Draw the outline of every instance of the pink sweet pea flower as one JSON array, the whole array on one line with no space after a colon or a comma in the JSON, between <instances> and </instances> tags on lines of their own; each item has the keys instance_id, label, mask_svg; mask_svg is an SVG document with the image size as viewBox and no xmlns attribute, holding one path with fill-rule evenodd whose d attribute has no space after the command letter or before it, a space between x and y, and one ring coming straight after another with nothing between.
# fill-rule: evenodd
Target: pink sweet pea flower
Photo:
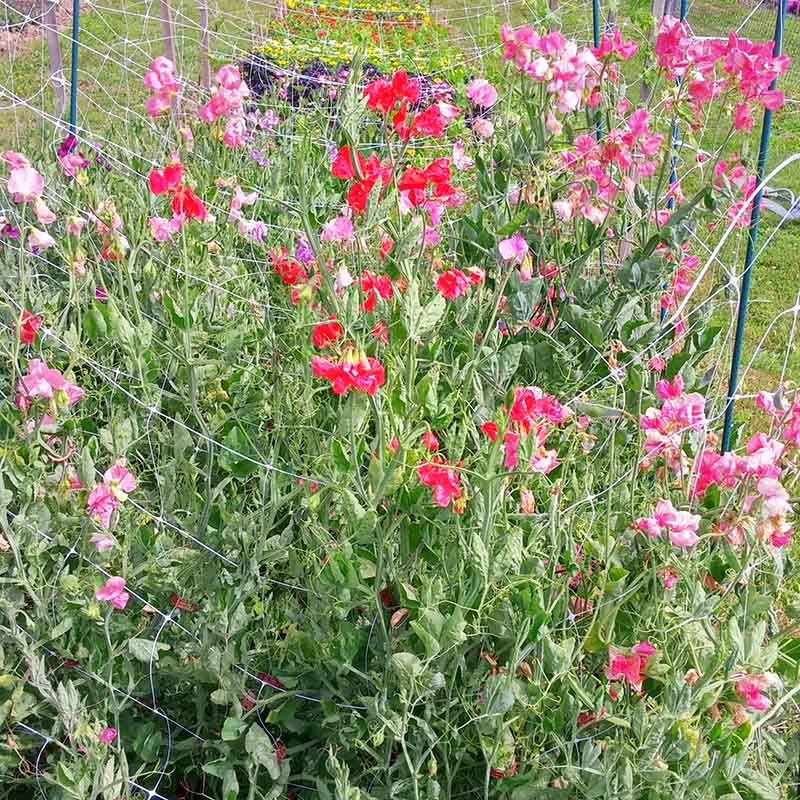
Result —
<instances>
[{"instance_id":1,"label":"pink sweet pea flower","mask_svg":"<svg viewBox=\"0 0 800 800\"><path fill-rule=\"evenodd\" d=\"M117 462L108 469L103 476L104 484L109 487L112 494L121 502L126 500L128 495L136 489L137 483L135 478L131 472L121 463Z\"/></svg>"},{"instance_id":2,"label":"pink sweet pea flower","mask_svg":"<svg viewBox=\"0 0 800 800\"><path fill-rule=\"evenodd\" d=\"M494 125L490 120L480 117L476 117L472 123L472 130L479 136L486 139L490 138L494 133Z\"/></svg>"},{"instance_id":3,"label":"pink sweet pea flower","mask_svg":"<svg viewBox=\"0 0 800 800\"><path fill-rule=\"evenodd\" d=\"M37 170L32 167L19 167L11 170L7 183L8 192L12 195L13 200L18 203L30 202L40 196L44 189L44 178Z\"/></svg>"},{"instance_id":4,"label":"pink sweet pea flower","mask_svg":"<svg viewBox=\"0 0 800 800\"><path fill-rule=\"evenodd\" d=\"M666 367L666 360L661 356L656 355L652 357L648 362L648 367L653 371L660 374Z\"/></svg>"},{"instance_id":5,"label":"pink sweet pea flower","mask_svg":"<svg viewBox=\"0 0 800 800\"><path fill-rule=\"evenodd\" d=\"M170 219L159 217L153 217L148 220L153 238L157 241L162 242L168 241L180 230L183 220L178 216L174 216Z\"/></svg>"},{"instance_id":6,"label":"pink sweet pea flower","mask_svg":"<svg viewBox=\"0 0 800 800\"><path fill-rule=\"evenodd\" d=\"M504 437L503 449L505 456L504 465L506 469L514 469L518 462L518 451L520 436L518 433L508 430Z\"/></svg>"},{"instance_id":7,"label":"pink sweet pea flower","mask_svg":"<svg viewBox=\"0 0 800 800\"><path fill-rule=\"evenodd\" d=\"M756 710L765 711L769 709L772 705L772 701L762 692L770 687L773 681L765 675L747 675L740 677L737 681L735 686L737 694L746 700L747 706Z\"/></svg>"},{"instance_id":8,"label":"pink sweet pea flower","mask_svg":"<svg viewBox=\"0 0 800 800\"><path fill-rule=\"evenodd\" d=\"M7 150L2 155L2 159L8 166L11 170L31 167L30 161L22 154L11 150Z\"/></svg>"},{"instance_id":9,"label":"pink sweet pea flower","mask_svg":"<svg viewBox=\"0 0 800 800\"><path fill-rule=\"evenodd\" d=\"M71 216L67 219L66 230L69 235L78 236L80 235L87 221L83 218L78 216Z\"/></svg>"},{"instance_id":10,"label":"pink sweet pea flower","mask_svg":"<svg viewBox=\"0 0 800 800\"><path fill-rule=\"evenodd\" d=\"M513 262L521 265L530 250L527 242L521 234L515 233L511 238L505 239L499 242L498 247L501 257L507 262Z\"/></svg>"},{"instance_id":11,"label":"pink sweet pea flower","mask_svg":"<svg viewBox=\"0 0 800 800\"><path fill-rule=\"evenodd\" d=\"M92 535L89 540L96 548L98 552L104 552L113 548L115 544L115 540L110 536L99 532Z\"/></svg>"},{"instance_id":12,"label":"pink sweet pea flower","mask_svg":"<svg viewBox=\"0 0 800 800\"><path fill-rule=\"evenodd\" d=\"M124 578L116 576L111 576L104 585L95 592L95 597L97 600L110 602L117 610L123 610L126 606L130 597L129 593L124 591L126 583Z\"/></svg>"},{"instance_id":13,"label":"pink sweet pea flower","mask_svg":"<svg viewBox=\"0 0 800 800\"><path fill-rule=\"evenodd\" d=\"M630 655L625 654L622 650L613 646L609 646L609 661L606 670L606 677L610 680L622 680L628 683L633 690L640 693L644 677L643 670L646 666L647 659L657 651L649 642L641 642L633 647Z\"/></svg>"},{"instance_id":14,"label":"pink sweet pea flower","mask_svg":"<svg viewBox=\"0 0 800 800\"><path fill-rule=\"evenodd\" d=\"M86 510L88 515L106 530L110 527L112 514L117 509L119 504L117 499L109 486L105 484L97 484L92 490L87 499L87 505Z\"/></svg>"},{"instance_id":15,"label":"pink sweet pea flower","mask_svg":"<svg viewBox=\"0 0 800 800\"><path fill-rule=\"evenodd\" d=\"M33 202L33 209L39 223L43 225L48 225L55 221L56 215L39 196Z\"/></svg>"},{"instance_id":16,"label":"pink sweet pea flower","mask_svg":"<svg viewBox=\"0 0 800 800\"><path fill-rule=\"evenodd\" d=\"M487 80L482 78L472 79L467 85L466 90L467 97L474 104L486 108L493 106L497 102L498 96L497 91L493 85Z\"/></svg>"},{"instance_id":17,"label":"pink sweet pea flower","mask_svg":"<svg viewBox=\"0 0 800 800\"><path fill-rule=\"evenodd\" d=\"M84 169L89 166L90 162L81 153L73 152L59 158L59 162L65 175L72 178L76 177L79 170Z\"/></svg>"},{"instance_id":18,"label":"pink sweet pea flower","mask_svg":"<svg viewBox=\"0 0 800 800\"><path fill-rule=\"evenodd\" d=\"M546 475L553 471L560 463L555 449L546 450L543 446L533 455L529 466L531 471Z\"/></svg>"},{"instance_id":19,"label":"pink sweet pea flower","mask_svg":"<svg viewBox=\"0 0 800 800\"><path fill-rule=\"evenodd\" d=\"M104 743L112 743L117 736L117 730L111 727L107 727L99 734L99 740Z\"/></svg>"},{"instance_id":20,"label":"pink sweet pea flower","mask_svg":"<svg viewBox=\"0 0 800 800\"><path fill-rule=\"evenodd\" d=\"M29 248L39 251L42 251L56 245L55 239L47 232L32 227L28 235L27 242Z\"/></svg>"},{"instance_id":21,"label":"pink sweet pea flower","mask_svg":"<svg viewBox=\"0 0 800 800\"><path fill-rule=\"evenodd\" d=\"M346 216L338 216L324 223L320 236L320 241L331 242L343 242L352 240L354 233L354 227L351 219Z\"/></svg>"},{"instance_id":22,"label":"pink sweet pea flower","mask_svg":"<svg viewBox=\"0 0 800 800\"><path fill-rule=\"evenodd\" d=\"M458 141L453 144L452 161L458 170L463 171L471 169L474 165L474 160L465 154L465 146L462 141Z\"/></svg>"},{"instance_id":23,"label":"pink sweet pea flower","mask_svg":"<svg viewBox=\"0 0 800 800\"><path fill-rule=\"evenodd\" d=\"M231 148L241 148L245 146L246 142L247 129L243 117L232 117L227 122L224 130L223 139L224 144Z\"/></svg>"},{"instance_id":24,"label":"pink sweet pea flower","mask_svg":"<svg viewBox=\"0 0 800 800\"><path fill-rule=\"evenodd\" d=\"M697 533L701 519L699 515L694 515L688 512L676 510L669 500L661 500L656 504L654 518L661 527L668 529L670 542L674 545L685 548L695 545L699 540Z\"/></svg>"}]
</instances>

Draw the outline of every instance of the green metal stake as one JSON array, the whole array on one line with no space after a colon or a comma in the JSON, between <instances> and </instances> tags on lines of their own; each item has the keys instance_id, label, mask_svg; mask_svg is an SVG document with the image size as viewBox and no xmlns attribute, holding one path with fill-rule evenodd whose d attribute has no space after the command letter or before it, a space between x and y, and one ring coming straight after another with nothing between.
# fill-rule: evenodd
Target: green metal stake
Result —
<instances>
[{"instance_id":1,"label":"green metal stake","mask_svg":"<svg viewBox=\"0 0 800 800\"><path fill-rule=\"evenodd\" d=\"M748 239L745 264L738 307L737 321L726 402L721 450L722 454L730 450L733 422L733 417L743 345L744 332L751 285L752 271L761 212L762 189L760 188L754 197ZM771 109L765 109L759 150L757 178L759 187L763 182L768 157L773 115ZM787 0L779 0L778 7L773 52L775 56L781 55L782 51ZM777 85L777 78L772 82L771 89L775 89Z\"/></svg>"},{"instance_id":2,"label":"green metal stake","mask_svg":"<svg viewBox=\"0 0 800 800\"><path fill-rule=\"evenodd\" d=\"M73 0L72 39L71 74L70 111L69 127L71 134L76 135L77 131L78 85L79 30L80 26L80 0Z\"/></svg>"}]
</instances>

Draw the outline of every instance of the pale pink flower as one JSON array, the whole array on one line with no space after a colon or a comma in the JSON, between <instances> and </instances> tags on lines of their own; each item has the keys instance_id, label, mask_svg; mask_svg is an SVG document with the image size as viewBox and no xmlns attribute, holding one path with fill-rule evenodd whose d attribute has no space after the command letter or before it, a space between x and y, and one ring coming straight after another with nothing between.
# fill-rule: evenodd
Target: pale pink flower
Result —
<instances>
[{"instance_id":1,"label":"pale pink flower","mask_svg":"<svg viewBox=\"0 0 800 800\"><path fill-rule=\"evenodd\" d=\"M73 178L77 175L79 170L84 169L89 166L89 160L79 153L73 152L59 158L59 162L65 175Z\"/></svg>"},{"instance_id":2,"label":"pale pink flower","mask_svg":"<svg viewBox=\"0 0 800 800\"><path fill-rule=\"evenodd\" d=\"M488 80L481 78L472 79L467 85L466 90L466 95L473 104L486 108L493 106L497 102L498 96L497 90Z\"/></svg>"},{"instance_id":3,"label":"pale pink flower","mask_svg":"<svg viewBox=\"0 0 800 800\"><path fill-rule=\"evenodd\" d=\"M472 130L479 136L486 139L490 138L494 133L494 125L490 120L480 117L476 117L472 123Z\"/></svg>"},{"instance_id":4,"label":"pale pink flower","mask_svg":"<svg viewBox=\"0 0 800 800\"><path fill-rule=\"evenodd\" d=\"M574 215L574 207L571 201L566 199L562 199L553 202L553 210L558 218L563 221L570 221Z\"/></svg>"},{"instance_id":5,"label":"pale pink flower","mask_svg":"<svg viewBox=\"0 0 800 800\"><path fill-rule=\"evenodd\" d=\"M17 385L16 405L19 409L28 410L34 398L54 399L57 404L70 406L79 401L85 394L84 390L68 381L63 376L58 370L47 367L46 363L38 359L31 359L28 364L28 372Z\"/></svg>"},{"instance_id":6,"label":"pale pink flower","mask_svg":"<svg viewBox=\"0 0 800 800\"><path fill-rule=\"evenodd\" d=\"M78 216L71 216L67 219L66 230L69 235L78 236L80 235L87 221L83 218Z\"/></svg>"},{"instance_id":7,"label":"pale pink flower","mask_svg":"<svg viewBox=\"0 0 800 800\"><path fill-rule=\"evenodd\" d=\"M11 170L7 183L8 192L12 195L12 199L18 203L32 201L41 195L44 189L44 178L37 170L32 167L20 167Z\"/></svg>"},{"instance_id":8,"label":"pale pink flower","mask_svg":"<svg viewBox=\"0 0 800 800\"><path fill-rule=\"evenodd\" d=\"M229 212L229 221L241 218L241 209L246 206L251 206L255 204L259 197L259 193L256 189L246 193L237 185L234 190L234 194L231 200Z\"/></svg>"},{"instance_id":9,"label":"pale pink flower","mask_svg":"<svg viewBox=\"0 0 800 800\"><path fill-rule=\"evenodd\" d=\"M130 595L124 590L126 583L124 578L116 576L111 576L104 585L95 592L95 597L97 600L110 602L117 610L123 610L126 606L129 600Z\"/></svg>"},{"instance_id":10,"label":"pale pink flower","mask_svg":"<svg viewBox=\"0 0 800 800\"><path fill-rule=\"evenodd\" d=\"M46 231L41 231L37 228L31 228L30 232L28 235L28 248L39 250L47 250L48 247L55 247L56 240Z\"/></svg>"},{"instance_id":11,"label":"pale pink flower","mask_svg":"<svg viewBox=\"0 0 800 800\"><path fill-rule=\"evenodd\" d=\"M163 242L168 241L180 230L183 220L180 216L175 216L169 219L160 217L153 217L148 220L153 238L157 241Z\"/></svg>"},{"instance_id":12,"label":"pale pink flower","mask_svg":"<svg viewBox=\"0 0 800 800\"><path fill-rule=\"evenodd\" d=\"M448 122L457 118L461 112L459 108L451 104L441 101L437 103L438 109L442 117Z\"/></svg>"},{"instance_id":13,"label":"pale pink flower","mask_svg":"<svg viewBox=\"0 0 800 800\"><path fill-rule=\"evenodd\" d=\"M242 81L239 69L236 65L230 63L220 67L215 76L217 82L224 88L230 90L238 89Z\"/></svg>"},{"instance_id":14,"label":"pale pink flower","mask_svg":"<svg viewBox=\"0 0 800 800\"><path fill-rule=\"evenodd\" d=\"M110 527L112 514L117 509L119 504L117 499L109 486L104 483L96 485L90 493L87 499L87 505L86 510L88 515L106 530Z\"/></svg>"},{"instance_id":15,"label":"pale pink flower","mask_svg":"<svg viewBox=\"0 0 800 800\"><path fill-rule=\"evenodd\" d=\"M789 495L787 491L776 478L764 478L759 479L757 489L763 500L763 511L766 516L770 516L787 515L792 513L792 508L789 502Z\"/></svg>"},{"instance_id":16,"label":"pale pink flower","mask_svg":"<svg viewBox=\"0 0 800 800\"><path fill-rule=\"evenodd\" d=\"M458 141L453 144L452 161L458 170L463 171L471 169L474 165L474 160L465 154L465 146L462 141Z\"/></svg>"},{"instance_id":17,"label":"pale pink flower","mask_svg":"<svg viewBox=\"0 0 800 800\"><path fill-rule=\"evenodd\" d=\"M55 221L56 215L47 205L41 197L37 197L33 202L33 210L39 223L43 225L48 225Z\"/></svg>"},{"instance_id":18,"label":"pale pink flower","mask_svg":"<svg viewBox=\"0 0 800 800\"><path fill-rule=\"evenodd\" d=\"M522 264L529 251L529 247L523 236L516 232L512 237L503 240L499 242L498 247L501 257L506 261Z\"/></svg>"},{"instance_id":19,"label":"pale pink flower","mask_svg":"<svg viewBox=\"0 0 800 800\"><path fill-rule=\"evenodd\" d=\"M113 548L115 544L115 540L110 536L106 534L97 532L92 535L89 540L96 548L98 552L104 552Z\"/></svg>"},{"instance_id":20,"label":"pale pink flower","mask_svg":"<svg viewBox=\"0 0 800 800\"><path fill-rule=\"evenodd\" d=\"M353 284L354 283L354 279L345 266L339 266L334 284L334 289L337 293Z\"/></svg>"},{"instance_id":21,"label":"pale pink flower","mask_svg":"<svg viewBox=\"0 0 800 800\"><path fill-rule=\"evenodd\" d=\"M346 216L338 216L324 223L320 236L320 241L331 242L343 242L352 240L354 233L354 227L351 219Z\"/></svg>"},{"instance_id":22,"label":"pale pink flower","mask_svg":"<svg viewBox=\"0 0 800 800\"><path fill-rule=\"evenodd\" d=\"M532 491L524 487L520 491L520 509L522 514L534 514L536 511L536 506L535 497Z\"/></svg>"},{"instance_id":23,"label":"pale pink flower","mask_svg":"<svg viewBox=\"0 0 800 800\"><path fill-rule=\"evenodd\" d=\"M545 124L548 131L555 136L560 136L563 130L563 125L551 109L549 110L546 117Z\"/></svg>"},{"instance_id":24,"label":"pale pink flower","mask_svg":"<svg viewBox=\"0 0 800 800\"><path fill-rule=\"evenodd\" d=\"M695 545L699 540L697 534L701 517L685 511L677 511L669 500L662 499L658 501L655 509L654 518L662 528L668 529L669 539L673 545L685 548Z\"/></svg>"},{"instance_id":25,"label":"pale pink flower","mask_svg":"<svg viewBox=\"0 0 800 800\"><path fill-rule=\"evenodd\" d=\"M27 168L31 166L31 162L22 154L11 150L7 150L2 155L2 159L8 166L10 170Z\"/></svg>"},{"instance_id":26,"label":"pale pink flower","mask_svg":"<svg viewBox=\"0 0 800 800\"><path fill-rule=\"evenodd\" d=\"M117 462L108 469L103 476L104 484L108 486L113 495L120 501L126 500L128 495L136 489L137 483L135 478L131 472L121 463Z\"/></svg>"},{"instance_id":27,"label":"pale pink flower","mask_svg":"<svg viewBox=\"0 0 800 800\"><path fill-rule=\"evenodd\" d=\"M112 727L105 727L99 736L99 740L104 743L112 743L117 736L117 730Z\"/></svg>"},{"instance_id":28,"label":"pale pink flower","mask_svg":"<svg viewBox=\"0 0 800 800\"><path fill-rule=\"evenodd\" d=\"M529 467L531 471L546 475L553 471L560 463L555 449L549 449L541 448L532 456Z\"/></svg>"}]
</instances>

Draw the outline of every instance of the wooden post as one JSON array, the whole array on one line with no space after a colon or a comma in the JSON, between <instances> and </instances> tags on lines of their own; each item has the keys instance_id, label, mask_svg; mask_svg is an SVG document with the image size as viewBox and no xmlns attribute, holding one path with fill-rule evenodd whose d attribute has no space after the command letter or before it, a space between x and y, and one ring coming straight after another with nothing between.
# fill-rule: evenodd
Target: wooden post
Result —
<instances>
[{"instance_id":1,"label":"wooden post","mask_svg":"<svg viewBox=\"0 0 800 800\"><path fill-rule=\"evenodd\" d=\"M670 14L673 6L673 0L652 0L651 7L653 16L656 22L654 27L651 31L651 39L655 40L660 22L662 18ZM652 94L652 87L643 79L640 86L640 95L643 105L649 104Z\"/></svg>"},{"instance_id":2,"label":"wooden post","mask_svg":"<svg viewBox=\"0 0 800 800\"><path fill-rule=\"evenodd\" d=\"M164 53L166 57L170 59L177 68L176 50L174 28L170 0L161 0L160 4L161 14L162 29L164 40Z\"/></svg>"},{"instance_id":3,"label":"wooden post","mask_svg":"<svg viewBox=\"0 0 800 800\"><path fill-rule=\"evenodd\" d=\"M283 19L287 13L287 9L285 0L277 0L276 15L278 19Z\"/></svg>"},{"instance_id":4,"label":"wooden post","mask_svg":"<svg viewBox=\"0 0 800 800\"><path fill-rule=\"evenodd\" d=\"M201 29L200 46L200 76L201 84L205 90L209 90L211 85L211 73L209 55L208 0L199 0L199 21Z\"/></svg>"},{"instance_id":5,"label":"wooden post","mask_svg":"<svg viewBox=\"0 0 800 800\"><path fill-rule=\"evenodd\" d=\"M58 25L56 15L57 2L50 0L43 0L43 5L46 5L42 19L46 34L51 72L51 78L55 99L55 116L61 121L66 107L66 83L58 36Z\"/></svg>"},{"instance_id":6,"label":"wooden post","mask_svg":"<svg viewBox=\"0 0 800 800\"><path fill-rule=\"evenodd\" d=\"M167 58L171 60L177 71L177 54L173 19L170 0L161 0L160 7L163 37L164 39L164 53ZM179 105L177 96L173 96L171 103L172 111L173 115L177 116L179 109Z\"/></svg>"},{"instance_id":7,"label":"wooden post","mask_svg":"<svg viewBox=\"0 0 800 800\"><path fill-rule=\"evenodd\" d=\"M558 10L559 4L559 0L549 0L549 10L554 11Z\"/></svg>"}]
</instances>

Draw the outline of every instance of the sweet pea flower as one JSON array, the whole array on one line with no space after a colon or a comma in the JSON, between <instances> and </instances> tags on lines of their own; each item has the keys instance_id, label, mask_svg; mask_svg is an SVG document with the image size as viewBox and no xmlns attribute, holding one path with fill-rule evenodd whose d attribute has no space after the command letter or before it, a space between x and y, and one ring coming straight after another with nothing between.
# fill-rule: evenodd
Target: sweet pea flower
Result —
<instances>
[{"instance_id":1,"label":"sweet pea flower","mask_svg":"<svg viewBox=\"0 0 800 800\"><path fill-rule=\"evenodd\" d=\"M320 236L320 240L326 242L343 242L352 240L354 236L354 227L352 221L349 217L341 215L334 218L323 224Z\"/></svg>"},{"instance_id":2,"label":"sweet pea flower","mask_svg":"<svg viewBox=\"0 0 800 800\"><path fill-rule=\"evenodd\" d=\"M99 736L99 740L103 743L112 743L117 736L117 730L112 727L106 727L101 732Z\"/></svg>"},{"instance_id":3,"label":"sweet pea flower","mask_svg":"<svg viewBox=\"0 0 800 800\"><path fill-rule=\"evenodd\" d=\"M104 483L115 497L121 502L126 500L128 495L136 489L137 483L135 477L121 462L117 462L108 469L104 474L103 479Z\"/></svg>"},{"instance_id":4,"label":"sweet pea flower","mask_svg":"<svg viewBox=\"0 0 800 800\"><path fill-rule=\"evenodd\" d=\"M81 153L70 153L58 159L65 176L75 178L80 170L84 169L89 166L89 160L84 157Z\"/></svg>"},{"instance_id":5,"label":"sweet pea flower","mask_svg":"<svg viewBox=\"0 0 800 800\"><path fill-rule=\"evenodd\" d=\"M104 552L113 548L115 544L115 540L110 536L99 532L92 535L89 540L96 548L98 552Z\"/></svg>"},{"instance_id":6,"label":"sweet pea flower","mask_svg":"<svg viewBox=\"0 0 800 800\"><path fill-rule=\"evenodd\" d=\"M32 227L27 238L27 243L30 249L39 252L55 246L56 242L54 238L49 233Z\"/></svg>"},{"instance_id":7,"label":"sweet pea flower","mask_svg":"<svg viewBox=\"0 0 800 800\"><path fill-rule=\"evenodd\" d=\"M737 694L746 700L748 707L760 711L767 711L772 705L772 701L763 692L777 682L773 676L769 676L765 674L757 675L744 675L737 680L735 686Z\"/></svg>"},{"instance_id":8,"label":"sweet pea flower","mask_svg":"<svg viewBox=\"0 0 800 800\"><path fill-rule=\"evenodd\" d=\"M73 215L73 216L68 217L66 225L66 230L69 235L78 236L80 235L86 223L85 219L81 217Z\"/></svg>"},{"instance_id":9,"label":"sweet pea flower","mask_svg":"<svg viewBox=\"0 0 800 800\"><path fill-rule=\"evenodd\" d=\"M499 241L498 248L502 259L507 262L522 264L529 252L529 247L527 242L521 234L515 233L512 237Z\"/></svg>"},{"instance_id":10,"label":"sweet pea flower","mask_svg":"<svg viewBox=\"0 0 800 800\"><path fill-rule=\"evenodd\" d=\"M85 395L85 391L79 387L66 380L58 370L48 367L46 363L38 359L31 359L28 364L28 372L17 385L16 406L22 410L27 411L34 399L39 398L53 400L59 405L72 406Z\"/></svg>"},{"instance_id":11,"label":"sweet pea flower","mask_svg":"<svg viewBox=\"0 0 800 800\"><path fill-rule=\"evenodd\" d=\"M161 242L169 241L181 228L183 220L178 216L174 216L169 219L161 217L153 217L148 220L152 235L155 240Z\"/></svg>"},{"instance_id":12,"label":"sweet pea flower","mask_svg":"<svg viewBox=\"0 0 800 800\"><path fill-rule=\"evenodd\" d=\"M472 123L472 130L479 136L486 139L490 138L494 133L494 125L490 120L480 117L476 117Z\"/></svg>"},{"instance_id":13,"label":"sweet pea flower","mask_svg":"<svg viewBox=\"0 0 800 800\"><path fill-rule=\"evenodd\" d=\"M104 585L95 592L95 599L110 602L117 610L123 610L126 606L129 600L130 596L125 590L126 582L124 578L117 576L111 576Z\"/></svg>"},{"instance_id":14,"label":"sweet pea flower","mask_svg":"<svg viewBox=\"0 0 800 800\"><path fill-rule=\"evenodd\" d=\"M117 498L107 484L103 483L95 486L88 496L86 510L88 515L106 530L110 528L112 515L119 505Z\"/></svg>"},{"instance_id":15,"label":"sweet pea flower","mask_svg":"<svg viewBox=\"0 0 800 800\"><path fill-rule=\"evenodd\" d=\"M487 80L482 78L472 79L467 85L466 90L467 97L474 104L486 108L493 106L497 102L498 96L497 91L493 85Z\"/></svg>"},{"instance_id":16,"label":"sweet pea flower","mask_svg":"<svg viewBox=\"0 0 800 800\"><path fill-rule=\"evenodd\" d=\"M689 512L676 510L670 501L661 499L656 505L654 517L660 526L667 529L670 541L673 545L684 548L695 545L699 540L697 533L701 519L699 515L694 515Z\"/></svg>"},{"instance_id":17,"label":"sweet pea flower","mask_svg":"<svg viewBox=\"0 0 800 800\"><path fill-rule=\"evenodd\" d=\"M55 221L56 217L55 213L48 207L41 197L36 197L33 202L33 210L39 223L43 225L48 225Z\"/></svg>"},{"instance_id":18,"label":"sweet pea flower","mask_svg":"<svg viewBox=\"0 0 800 800\"><path fill-rule=\"evenodd\" d=\"M247 130L245 120L240 116L230 118L227 122L224 130L223 139L224 144L230 148L241 148L245 146L247 138Z\"/></svg>"},{"instance_id":19,"label":"sweet pea flower","mask_svg":"<svg viewBox=\"0 0 800 800\"><path fill-rule=\"evenodd\" d=\"M648 658L656 653L656 649L648 642L640 642L632 648L631 653L627 654L622 650L614 646L609 647L608 659L609 659L605 675L610 680L622 680L628 683L634 691L641 692L642 684L644 677L643 671L646 667Z\"/></svg>"},{"instance_id":20,"label":"sweet pea flower","mask_svg":"<svg viewBox=\"0 0 800 800\"><path fill-rule=\"evenodd\" d=\"M42 322L42 317L33 314L23 309L21 322L19 330L19 338L21 343L30 344L35 340L36 334Z\"/></svg>"},{"instance_id":21,"label":"sweet pea flower","mask_svg":"<svg viewBox=\"0 0 800 800\"><path fill-rule=\"evenodd\" d=\"M29 166L27 167L20 167L12 169L7 182L7 188L15 203L24 203L33 201L43 193L44 187L44 177L34 168Z\"/></svg>"},{"instance_id":22,"label":"sweet pea flower","mask_svg":"<svg viewBox=\"0 0 800 800\"><path fill-rule=\"evenodd\" d=\"M1 158L11 170L28 168L31 167L31 162L22 154L12 150L8 150L3 153Z\"/></svg>"}]
</instances>

